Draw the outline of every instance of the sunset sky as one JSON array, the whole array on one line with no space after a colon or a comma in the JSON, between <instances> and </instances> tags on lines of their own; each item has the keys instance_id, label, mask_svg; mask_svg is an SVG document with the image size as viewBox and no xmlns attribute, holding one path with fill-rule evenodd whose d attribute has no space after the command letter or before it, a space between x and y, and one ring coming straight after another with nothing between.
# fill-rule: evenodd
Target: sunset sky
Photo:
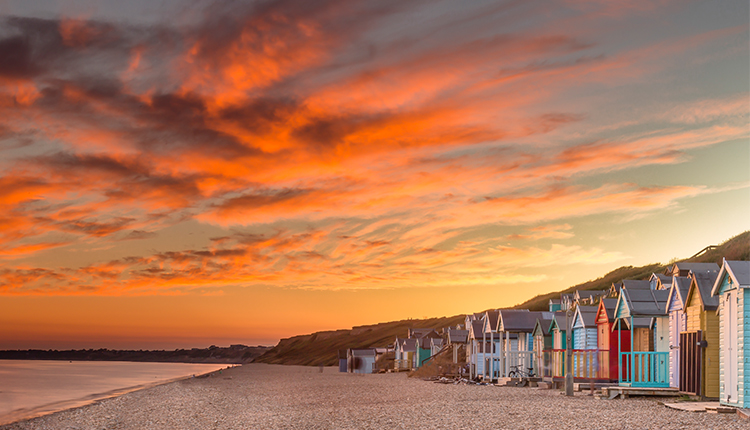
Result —
<instances>
[{"instance_id":1,"label":"sunset sky","mask_svg":"<svg viewBox=\"0 0 750 430\"><path fill-rule=\"evenodd\" d=\"M747 1L520 1L288 0L247 2L163 1L0 1L0 348L166 348L269 344L292 335L400 319L457 315L516 304L537 294L558 290L602 275L616 267L682 259L750 228L750 51Z\"/></svg>"}]
</instances>

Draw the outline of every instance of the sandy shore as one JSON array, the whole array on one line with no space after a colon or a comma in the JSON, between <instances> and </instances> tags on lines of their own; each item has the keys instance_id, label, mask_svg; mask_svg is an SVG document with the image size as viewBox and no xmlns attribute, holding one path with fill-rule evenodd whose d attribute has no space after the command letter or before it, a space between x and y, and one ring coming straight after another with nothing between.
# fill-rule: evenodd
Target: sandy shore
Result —
<instances>
[{"instance_id":1,"label":"sandy shore","mask_svg":"<svg viewBox=\"0 0 750 430\"><path fill-rule=\"evenodd\" d=\"M222 371L209 377L184 380L130 393L86 406L0 427L1 430L21 429L331 429L433 428L452 429L528 428L600 428L635 429L650 428L669 429L702 428L731 429L750 428L750 424L736 415L716 415L675 411L658 404L656 400L641 398L607 401L583 395L568 398L553 390L465 385L446 385L407 378L405 374L365 375L340 374L333 368L326 368L322 374L318 368L251 364Z\"/></svg>"}]
</instances>

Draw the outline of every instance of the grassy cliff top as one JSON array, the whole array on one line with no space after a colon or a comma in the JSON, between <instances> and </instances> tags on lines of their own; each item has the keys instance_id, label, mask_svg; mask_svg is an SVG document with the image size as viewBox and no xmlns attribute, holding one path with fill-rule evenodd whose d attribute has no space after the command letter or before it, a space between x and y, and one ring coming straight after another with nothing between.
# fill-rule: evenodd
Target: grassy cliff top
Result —
<instances>
[{"instance_id":1,"label":"grassy cliff top","mask_svg":"<svg viewBox=\"0 0 750 430\"><path fill-rule=\"evenodd\" d=\"M337 365L338 350L350 348L359 348L382 347L393 343L396 337L405 337L409 328L433 328L437 329L464 323L464 314L449 317L395 321L357 327L347 330L326 331L283 339L273 348L255 360L255 362L296 365ZM616 269L597 279L588 281L563 290L537 296L513 307L520 309L527 309L540 311L548 309L549 299L559 298L561 293L571 293L577 290L599 290L608 289L613 283L626 279L648 279L652 273L662 273L668 265L658 263L637 267L629 266ZM712 247L700 255L680 261L685 262L714 262L721 266L722 258L729 260L750 260L750 230L732 238L716 247Z\"/></svg>"}]
</instances>

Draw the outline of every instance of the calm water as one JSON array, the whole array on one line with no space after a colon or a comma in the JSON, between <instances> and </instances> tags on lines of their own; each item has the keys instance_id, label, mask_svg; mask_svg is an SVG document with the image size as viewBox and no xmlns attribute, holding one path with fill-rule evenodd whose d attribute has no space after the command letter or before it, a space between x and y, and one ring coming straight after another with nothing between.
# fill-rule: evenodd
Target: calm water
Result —
<instances>
[{"instance_id":1,"label":"calm water","mask_svg":"<svg viewBox=\"0 0 750 430\"><path fill-rule=\"evenodd\" d=\"M171 380L203 374L228 367L227 364L151 363L115 362L15 360L0 360L0 425L19 420L86 404L103 398L110 397Z\"/></svg>"}]
</instances>

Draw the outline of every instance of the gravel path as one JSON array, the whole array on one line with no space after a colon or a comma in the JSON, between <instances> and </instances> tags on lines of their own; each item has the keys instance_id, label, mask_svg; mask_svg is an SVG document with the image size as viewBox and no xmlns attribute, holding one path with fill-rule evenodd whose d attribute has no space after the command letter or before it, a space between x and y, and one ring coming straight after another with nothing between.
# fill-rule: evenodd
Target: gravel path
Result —
<instances>
[{"instance_id":1,"label":"gravel path","mask_svg":"<svg viewBox=\"0 0 750 430\"><path fill-rule=\"evenodd\" d=\"M41 429L304 429L381 429L385 428L464 429L514 429L518 428L561 429L601 428L606 429L640 429L647 428L670 429L748 429L750 423L734 414L719 415L675 411L658 404L655 399L600 400L584 395L567 398L555 390L465 385L446 385L407 378L405 374L355 375L338 373L336 368L327 368L321 374L319 368L252 364L225 370L207 377L184 380L138 391L83 407L4 426L0 430Z\"/></svg>"}]
</instances>

